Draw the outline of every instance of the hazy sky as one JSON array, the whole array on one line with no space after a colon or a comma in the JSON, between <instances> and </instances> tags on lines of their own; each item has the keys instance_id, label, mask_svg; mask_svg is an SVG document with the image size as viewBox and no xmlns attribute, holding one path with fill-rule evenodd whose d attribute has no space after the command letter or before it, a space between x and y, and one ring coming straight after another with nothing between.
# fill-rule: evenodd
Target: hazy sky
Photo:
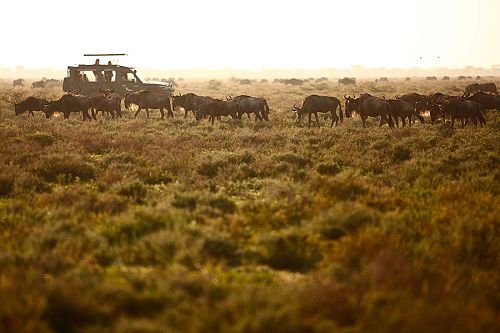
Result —
<instances>
[{"instance_id":1,"label":"hazy sky","mask_svg":"<svg viewBox=\"0 0 500 333\"><path fill-rule=\"evenodd\" d=\"M94 1L17 0L2 2L2 14L0 18L1 43L0 66L50 67L64 69L67 65L82 62L84 52L124 52L130 55L120 63L139 67L181 69L201 67L258 69L264 67L313 69L323 67L345 68L357 64L367 67L435 67L439 66L460 67L468 65L487 67L500 63L499 26L500 0L360 0L338 1L304 0L298 1L240 0L124 1Z\"/></svg>"}]
</instances>

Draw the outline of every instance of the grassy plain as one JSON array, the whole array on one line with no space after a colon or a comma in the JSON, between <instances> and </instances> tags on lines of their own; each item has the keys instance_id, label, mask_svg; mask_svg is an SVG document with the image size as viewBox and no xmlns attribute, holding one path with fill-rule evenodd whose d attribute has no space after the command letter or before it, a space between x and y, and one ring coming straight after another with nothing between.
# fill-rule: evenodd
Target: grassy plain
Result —
<instances>
[{"instance_id":1,"label":"grassy plain","mask_svg":"<svg viewBox=\"0 0 500 333\"><path fill-rule=\"evenodd\" d=\"M295 124L291 106L311 93L341 97L346 93L368 92L389 97L414 91L461 94L464 82L392 81L385 84L363 81L356 87L340 87L335 83L311 83L298 87L270 84L237 85L228 81L209 86L207 82L183 82L178 90L220 97L243 93L267 98L271 109L269 122L223 120L215 126L176 114L175 119L160 121L158 111L152 111L152 119L135 118L127 111L124 119L81 123L81 117L45 119L43 115L15 117L10 100L33 95L54 98L63 93L55 90L37 92L0 86L0 331L5 332L450 332L498 332L500 328L500 210L500 115L495 111L487 111L487 127L450 130L447 124L426 124L392 130L373 119L364 130L359 118L347 119L338 127L328 128L326 119L321 119L323 127L311 129Z\"/></svg>"}]
</instances>

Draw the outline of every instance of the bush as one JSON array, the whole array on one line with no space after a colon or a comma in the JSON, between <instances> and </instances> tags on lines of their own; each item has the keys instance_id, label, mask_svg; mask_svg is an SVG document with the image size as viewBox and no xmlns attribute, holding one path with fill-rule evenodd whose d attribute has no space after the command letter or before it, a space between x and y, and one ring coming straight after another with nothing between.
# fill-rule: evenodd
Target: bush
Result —
<instances>
[{"instance_id":1,"label":"bush","mask_svg":"<svg viewBox=\"0 0 500 333\"><path fill-rule=\"evenodd\" d=\"M39 175L44 179L51 182L56 182L68 183L72 182L77 178L85 181L88 180L94 179L95 175L95 168L91 165L83 160L80 156L72 154L57 155L53 154L46 157L43 157L35 168L35 173Z\"/></svg>"},{"instance_id":2,"label":"bush","mask_svg":"<svg viewBox=\"0 0 500 333\"><path fill-rule=\"evenodd\" d=\"M316 263L321 259L321 254L318 246L307 234L295 229L278 232L274 232L263 237L260 242L260 248L261 262L275 269L305 272L313 268Z\"/></svg>"}]
</instances>

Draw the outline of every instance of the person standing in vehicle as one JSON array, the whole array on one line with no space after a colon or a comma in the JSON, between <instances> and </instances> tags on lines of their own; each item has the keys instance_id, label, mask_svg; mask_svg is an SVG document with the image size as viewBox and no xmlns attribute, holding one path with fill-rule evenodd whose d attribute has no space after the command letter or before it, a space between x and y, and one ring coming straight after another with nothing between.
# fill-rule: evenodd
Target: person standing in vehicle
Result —
<instances>
[{"instance_id":1,"label":"person standing in vehicle","mask_svg":"<svg viewBox=\"0 0 500 333\"><path fill-rule=\"evenodd\" d=\"M100 82L104 80L104 77L102 71L98 70L94 70L93 72L96 79L96 82ZM94 65L99 66L100 66L100 60L98 59L97 58Z\"/></svg>"},{"instance_id":2,"label":"person standing in vehicle","mask_svg":"<svg viewBox=\"0 0 500 333\"><path fill-rule=\"evenodd\" d=\"M104 78L106 82L110 82L112 81L113 73L111 69L106 69L104 72ZM108 64L106 65L110 66L112 65L111 61L108 61Z\"/></svg>"}]
</instances>

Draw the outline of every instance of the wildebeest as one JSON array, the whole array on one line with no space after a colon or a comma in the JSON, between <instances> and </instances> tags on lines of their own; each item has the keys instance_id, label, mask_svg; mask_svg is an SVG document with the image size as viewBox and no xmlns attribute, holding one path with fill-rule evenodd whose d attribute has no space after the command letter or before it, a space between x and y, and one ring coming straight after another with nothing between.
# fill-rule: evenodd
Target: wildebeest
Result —
<instances>
[{"instance_id":1,"label":"wildebeest","mask_svg":"<svg viewBox=\"0 0 500 333\"><path fill-rule=\"evenodd\" d=\"M133 92L126 95L125 100L125 107L129 109L131 104L134 104L138 106L138 109L134 115L134 119L142 109L145 109L146 111L147 118L149 118L149 109L159 109L161 115L161 119L164 119L164 113L163 109L167 109L167 117L173 117L172 106L172 100L170 94L166 93L160 93L145 90L137 92Z\"/></svg>"},{"instance_id":2,"label":"wildebeest","mask_svg":"<svg viewBox=\"0 0 500 333\"><path fill-rule=\"evenodd\" d=\"M328 80L328 78L326 77L322 77L318 78L314 81L318 83L323 82L327 82Z\"/></svg>"},{"instance_id":3,"label":"wildebeest","mask_svg":"<svg viewBox=\"0 0 500 333\"><path fill-rule=\"evenodd\" d=\"M492 94L498 94L497 88L495 83L491 82L482 84L475 83L465 86L463 97L467 97L477 92L488 92Z\"/></svg>"},{"instance_id":4,"label":"wildebeest","mask_svg":"<svg viewBox=\"0 0 500 333\"><path fill-rule=\"evenodd\" d=\"M13 87L24 87L25 81L24 79L17 79L13 81Z\"/></svg>"},{"instance_id":5,"label":"wildebeest","mask_svg":"<svg viewBox=\"0 0 500 333\"><path fill-rule=\"evenodd\" d=\"M82 112L83 116L83 121L92 119L88 111L92 108L91 98L81 95L66 94L57 100L48 102L44 107L44 111L46 115L46 118L50 118L54 112L62 112L64 115L64 119L68 119L71 112Z\"/></svg>"},{"instance_id":6,"label":"wildebeest","mask_svg":"<svg viewBox=\"0 0 500 333\"><path fill-rule=\"evenodd\" d=\"M338 80L339 85L340 84L347 85L356 85L356 79L354 78L345 77L343 78Z\"/></svg>"},{"instance_id":7,"label":"wildebeest","mask_svg":"<svg viewBox=\"0 0 500 333\"><path fill-rule=\"evenodd\" d=\"M495 109L499 111L500 111L500 96L491 95L483 92L479 92L473 95L474 96L466 97L465 99L473 101L477 103L480 103L486 109Z\"/></svg>"},{"instance_id":8,"label":"wildebeest","mask_svg":"<svg viewBox=\"0 0 500 333\"><path fill-rule=\"evenodd\" d=\"M266 79L262 79L261 78L260 83L264 83L267 84L268 82L268 80Z\"/></svg>"},{"instance_id":9,"label":"wildebeest","mask_svg":"<svg viewBox=\"0 0 500 333\"><path fill-rule=\"evenodd\" d=\"M336 97L326 96L310 95L305 98L302 104L301 109L294 105L293 111L297 113L297 122L300 123L303 115L308 115L308 128L310 128L312 114L314 114L319 129L320 125L317 113L329 113L331 117L331 123L330 127L332 127L334 123L339 124L339 118L342 123L343 119L342 109L340 101ZM339 117L336 112L337 106L339 109Z\"/></svg>"},{"instance_id":10,"label":"wildebeest","mask_svg":"<svg viewBox=\"0 0 500 333\"><path fill-rule=\"evenodd\" d=\"M215 118L219 118L219 121L221 116L230 116L234 119L238 119L239 107L237 103L233 101L223 101L218 99L211 102L201 105L196 111L195 116L197 121L201 120L204 116L209 116L209 120L211 120L213 126Z\"/></svg>"},{"instance_id":11,"label":"wildebeest","mask_svg":"<svg viewBox=\"0 0 500 333\"><path fill-rule=\"evenodd\" d=\"M62 86L62 82L61 80L51 79L47 79L49 80L45 80L45 84L44 87L47 88L51 88L60 87Z\"/></svg>"},{"instance_id":12,"label":"wildebeest","mask_svg":"<svg viewBox=\"0 0 500 333\"><path fill-rule=\"evenodd\" d=\"M405 101L411 104L413 108L415 108L417 103L418 102L427 98L427 96L421 94L415 93L411 93L401 96L396 96L396 100L397 99L404 101Z\"/></svg>"},{"instance_id":13,"label":"wildebeest","mask_svg":"<svg viewBox=\"0 0 500 333\"><path fill-rule=\"evenodd\" d=\"M388 82L389 81L387 77L380 77L379 80L379 82Z\"/></svg>"},{"instance_id":14,"label":"wildebeest","mask_svg":"<svg viewBox=\"0 0 500 333\"><path fill-rule=\"evenodd\" d=\"M450 79L450 77L448 76L443 76L442 80L445 81L449 81Z\"/></svg>"},{"instance_id":15,"label":"wildebeest","mask_svg":"<svg viewBox=\"0 0 500 333\"><path fill-rule=\"evenodd\" d=\"M32 83L31 87L32 89L39 88L45 88L45 81L36 81Z\"/></svg>"},{"instance_id":16,"label":"wildebeest","mask_svg":"<svg viewBox=\"0 0 500 333\"><path fill-rule=\"evenodd\" d=\"M415 112L414 107L410 103L403 100L397 99L388 99L392 116L395 121L397 127L399 127L398 117L402 122L402 126L405 127L406 125L406 120L407 118L410 126L414 115L423 124L425 119L420 115Z\"/></svg>"},{"instance_id":17,"label":"wildebeest","mask_svg":"<svg viewBox=\"0 0 500 333\"><path fill-rule=\"evenodd\" d=\"M228 95L228 100L231 100L237 103L239 107L238 118L242 118L243 114L247 114L249 119L252 112L255 116L255 120L269 120L269 108L266 99L262 98L253 97L246 95L240 95L233 98Z\"/></svg>"},{"instance_id":18,"label":"wildebeest","mask_svg":"<svg viewBox=\"0 0 500 333\"><path fill-rule=\"evenodd\" d=\"M196 110L202 105L215 100L214 98L207 96L199 96L193 93L188 93L184 95L179 94L178 96L173 96L173 108L177 107L182 107L185 111L184 118L187 118L188 112L192 111L194 115Z\"/></svg>"},{"instance_id":19,"label":"wildebeest","mask_svg":"<svg viewBox=\"0 0 500 333\"><path fill-rule=\"evenodd\" d=\"M462 127L465 126L466 119L470 119L476 127L478 120L482 128L482 126L487 123L483 113L484 107L478 103L460 98L454 98L446 101L441 105L441 109L443 113L449 115L451 118L451 127L453 130L454 126L455 119L459 119L461 121Z\"/></svg>"},{"instance_id":20,"label":"wildebeest","mask_svg":"<svg viewBox=\"0 0 500 333\"><path fill-rule=\"evenodd\" d=\"M284 83L288 85L302 85L304 82L304 80L296 79L297 78L294 78L286 80L285 81Z\"/></svg>"},{"instance_id":21,"label":"wildebeest","mask_svg":"<svg viewBox=\"0 0 500 333\"><path fill-rule=\"evenodd\" d=\"M426 79L428 81L437 81L437 77L435 76L427 76Z\"/></svg>"},{"instance_id":22,"label":"wildebeest","mask_svg":"<svg viewBox=\"0 0 500 333\"><path fill-rule=\"evenodd\" d=\"M409 82L407 81L411 81L411 78L410 77L406 77L405 80L405 81Z\"/></svg>"},{"instance_id":23,"label":"wildebeest","mask_svg":"<svg viewBox=\"0 0 500 333\"><path fill-rule=\"evenodd\" d=\"M250 79L240 79L239 82L240 85L251 85L252 83Z\"/></svg>"},{"instance_id":24,"label":"wildebeest","mask_svg":"<svg viewBox=\"0 0 500 333\"><path fill-rule=\"evenodd\" d=\"M109 112L114 120L115 116L122 118L121 105L121 96L109 89L104 91L101 90L101 95L96 96L91 98L92 110L92 117L96 120L96 115L100 110L104 115L104 112Z\"/></svg>"},{"instance_id":25,"label":"wildebeest","mask_svg":"<svg viewBox=\"0 0 500 333\"><path fill-rule=\"evenodd\" d=\"M461 76L463 75L457 77L459 78L456 79L461 80L466 80L466 76Z\"/></svg>"},{"instance_id":26,"label":"wildebeest","mask_svg":"<svg viewBox=\"0 0 500 333\"><path fill-rule=\"evenodd\" d=\"M28 115L34 116L33 110L34 111L44 111L44 106L48 103L47 100L33 97L28 97L23 101L19 103L14 103L16 116L17 116L27 111L28 111Z\"/></svg>"},{"instance_id":27,"label":"wildebeest","mask_svg":"<svg viewBox=\"0 0 500 333\"><path fill-rule=\"evenodd\" d=\"M394 123L391 114L389 102L383 99L364 93L359 98L353 97L348 97L344 95L346 101L345 110L345 114L348 119L352 116L352 112L355 111L360 115L362 121L363 127L366 127L366 119L369 117L380 117L380 121L379 126L381 126L387 122L390 127L394 127Z\"/></svg>"}]
</instances>

